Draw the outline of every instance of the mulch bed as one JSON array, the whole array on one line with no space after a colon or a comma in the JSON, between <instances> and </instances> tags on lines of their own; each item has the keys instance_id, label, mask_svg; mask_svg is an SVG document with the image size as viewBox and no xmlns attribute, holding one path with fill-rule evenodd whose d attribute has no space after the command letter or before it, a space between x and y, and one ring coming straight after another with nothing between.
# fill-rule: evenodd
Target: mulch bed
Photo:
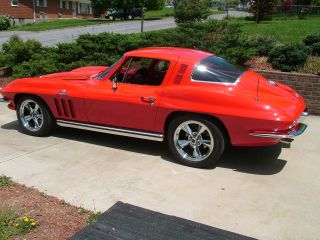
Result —
<instances>
[{"instance_id":1,"label":"mulch bed","mask_svg":"<svg viewBox=\"0 0 320 240\"><path fill-rule=\"evenodd\" d=\"M37 227L30 232L23 236L14 239L26 239L31 240L35 239L40 240L46 239L47 240L54 240L67 239L81 229L86 226L86 222L91 214L91 212L72 206L54 197L48 196L35 189L24 186L25 185L16 184L6 188L0 188L0 208L10 208L19 213L21 217L26 216L33 218L37 221Z\"/></svg>"},{"instance_id":2,"label":"mulch bed","mask_svg":"<svg viewBox=\"0 0 320 240\"><path fill-rule=\"evenodd\" d=\"M4 86L4 84L8 81L8 77L0 77L0 88Z\"/></svg>"},{"instance_id":3,"label":"mulch bed","mask_svg":"<svg viewBox=\"0 0 320 240\"><path fill-rule=\"evenodd\" d=\"M257 69L267 71L280 71L275 69L274 69L270 63L268 62L268 58L266 57L254 56L245 63L245 66L252 69Z\"/></svg>"}]
</instances>

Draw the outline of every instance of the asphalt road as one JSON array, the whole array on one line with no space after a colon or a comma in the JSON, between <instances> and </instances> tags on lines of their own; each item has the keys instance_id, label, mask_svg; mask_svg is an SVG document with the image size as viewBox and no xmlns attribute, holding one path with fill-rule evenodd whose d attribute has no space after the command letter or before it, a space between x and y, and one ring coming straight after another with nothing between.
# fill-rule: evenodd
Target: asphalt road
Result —
<instances>
[{"instance_id":1,"label":"asphalt road","mask_svg":"<svg viewBox=\"0 0 320 240\"><path fill-rule=\"evenodd\" d=\"M34 39L40 42L45 46L51 46L56 44L60 42L72 42L80 35L89 33L90 34L98 34L103 32L126 33L133 33L140 32L141 27L140 25L140 21L127 21L123 22L118 22L107 24L94 25L85 27L79 27L38 32L18 31L10 31L0 32L0 46L9 39L11 35L16 35L20 36L23 40ZM145 21L144 26L144 30L147 31L157 30L171 28L176 26L173 18L167 18L159 20L151 20ZM234 11L230 11L230 16L237 17L246 16L249 14L245 12ZM215 19L220 20L224 18L227 14L219 14L210 16L211 19Z\"/></svg>"},{"instance_id":2,"label":"asphalt road","mask_svg":"<svg viewBox=\"0 0 320 240\"><path fill-rule=\"evenodd\" d=\"M320 117L311 116L305 121L309 126L305 133L297 138L289 149L276 146L261 148L231 148L224 155L219 165L214 169L195 169L177 164L168 153L166 146L161 143L71 129L57 129L51 136L39 138L22 134L16 120L15 112L7 109L6 104L0 104L0 173L13 178L13 180L28 186L33 186L41 191L64 200L74 205L97 211L104 211L119 201L125 202L159 212L184 218L259 239L284 240L308 240L319 239L320 233L319 225L320 221L320 176L319 145Z\"/></svg>"}]
</instances>

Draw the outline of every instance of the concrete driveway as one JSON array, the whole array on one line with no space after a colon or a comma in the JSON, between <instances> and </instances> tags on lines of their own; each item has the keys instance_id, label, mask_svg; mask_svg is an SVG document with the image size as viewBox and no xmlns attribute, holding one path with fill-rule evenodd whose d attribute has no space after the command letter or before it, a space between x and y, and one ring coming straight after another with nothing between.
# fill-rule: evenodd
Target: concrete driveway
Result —
<instances>
[{"instance_id":1,"label":"concrete driveway","mask_svg":"<svg viewBox=\"0 0 320 240\"><path fill-rule=\"evenodd\" d=\"M0 46L9 39L12 35L16 35L20 36L23 40L34 39L40 42L45 46L52 46L60 42L71 42L83 34L98 34L103 32L126 33L133 33L140 32L141 28L140 21L126 21L124 22L110 22L109 24L105 24L95 25L83 27L78 27L62 29L45 31L40 32L20 31L10 31L0 32ZM144 31L151 31L163 29L172 28L176 26L174 18L166 18L158 20L146 20L144 24ZM250 14L246 12L234 11L229 11L229 16L234 17L244 17ZM219 14L210 16L210 19L220 20L226 17L226 13Z\"/></svg>"},{"instance_id":2,"label":"concrete driveway","mask_svg":"<svg viewBox=\"0 0 320 240\"><path fill-rule=\"evenodd\" d=\"M262 148L231 148L225 155L217 168L206 170L189 168L175 163L163 144L159 143L70 129L57 129L51 137L37 138L21 134L13 111L7 109L5 104L0 104L0 173L11 177L16 181L62 199L72 204L94 210L104 211L118 201L122 201L138 206L188 219L260 239L319 239L320 233L320 177L319 173L320 165L319 157L320 151L319 139L320 125L320 117L310 116L307 120L309 127L305 133L293 142L291 149L282 149L279 145Z\"/></svg>"}]
</instances>

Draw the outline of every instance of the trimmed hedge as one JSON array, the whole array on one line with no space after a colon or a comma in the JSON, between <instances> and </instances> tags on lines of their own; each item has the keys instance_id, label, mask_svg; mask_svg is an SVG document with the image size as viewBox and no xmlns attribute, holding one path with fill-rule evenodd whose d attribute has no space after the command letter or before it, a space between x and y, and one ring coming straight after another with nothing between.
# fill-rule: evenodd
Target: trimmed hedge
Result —
<instances>
[{"instance_id":1,"label":"trimmed hedge","mask_svg":"<svg viewBox=\"0 0 320 240\"><path fill-rule=\"evenodd\" d=\"M204 23L196 23L180 24L177 28L165 30L150 32L131 34L123 34L103 33L96 35L85 34L80 36L74 43L61 43L54 47L44 47L39 43L35 41L28 41L24 42L16 36L12 37L8 42L4 44L0 54L0 65L11 68L13 72L12 78L31 77L59 71L67 71L77 67L95 65L109 65L119 59L123 53L138 48L156 46L167 46L191 48L212 52L224 57L231 62L242 65L256 53L254 40L243 34L238 26L224 21L211 21Z\"/></svg>"}]
</instances>

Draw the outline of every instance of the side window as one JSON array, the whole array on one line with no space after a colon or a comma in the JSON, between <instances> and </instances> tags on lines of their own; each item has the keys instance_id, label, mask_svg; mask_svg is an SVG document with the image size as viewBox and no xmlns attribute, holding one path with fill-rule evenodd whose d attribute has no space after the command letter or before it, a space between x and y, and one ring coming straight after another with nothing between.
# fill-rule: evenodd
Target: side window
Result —
<instances>
[{"instance_id":1,"label":"side window","mask_svg":"<svg viewBox=\"0 0 320 240\"><path fill-rule=\"evenodd\" d=\"M170 62L165 60L146 58L136 57L132 57L127 60L114 75L111 79L117 76L118 82L121 82L131 84L146 85L157 86L161 85L170 66Z\"/></svg>"}]
</instances>

